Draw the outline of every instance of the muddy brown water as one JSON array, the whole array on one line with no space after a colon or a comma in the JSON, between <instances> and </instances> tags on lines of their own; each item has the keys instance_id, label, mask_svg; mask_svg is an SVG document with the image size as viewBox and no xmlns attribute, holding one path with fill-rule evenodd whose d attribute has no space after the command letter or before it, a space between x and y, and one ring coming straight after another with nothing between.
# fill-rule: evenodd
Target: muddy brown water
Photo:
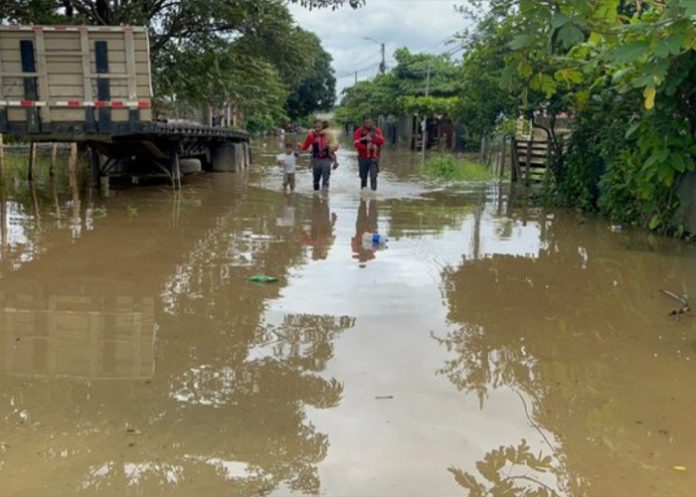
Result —
<instances>
[{"instance_id":1,"label":"muddy brown water","mask_svg":"<svg viewBox=\"0 0 696 497\"><path fill-rule=\"evenodd\" d=\"M667 315L677 304L659 292L661 288L688 295L696 287L696 250L691 246L634 232L610 233L605 221L569 212L545 211L513 203L505 186L435 185L419 176L416 156L392 151L384 160L379 194L360 196L354 156L343 154L329 196L312 196L308 170L298 171L298 192L289 197L280 193L281 173L273 164L276 141L255 152L256 167L244 173L188 177L180 197L157 185L113 191L108 199L64 183L54 190L48 180L35 194L16 187L1 204L2 247L0 269L0 496L9 496L399 496L696 496L696 320L688 314L676 322ZM363 232L385 233L390 241L382 251L362 244ZM260 285L246 280L257 272L279 277L278 284Z\"/></svg>"}]
</instances>

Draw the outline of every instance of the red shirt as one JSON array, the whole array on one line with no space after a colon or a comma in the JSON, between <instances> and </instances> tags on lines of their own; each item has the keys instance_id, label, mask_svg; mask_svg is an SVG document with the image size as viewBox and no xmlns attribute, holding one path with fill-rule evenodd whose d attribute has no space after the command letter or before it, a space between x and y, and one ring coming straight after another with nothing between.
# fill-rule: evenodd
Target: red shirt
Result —
<instances>
[{"instance_id":1,"label":"red shirt","mask_svg":"<svg viewBox=\"0 0 696 497\"><path fill-rule=\"evenodd\" d=\"M354 135L354 145L361 159L366 159L371 158L366 141L360 140L363 136L373 131L374 135L372 140L372 144L376 145L377 149L374 154L377 159L380 155L381 147L385 142L382 131L376 127L370 130L362 126L357 129Z\"/></svg>"},{"instance_id":2,"label":"red shirt","mask_svg":"<svg viewBox=\"0 0 696 497\"><path fill-rule=\"evenodd\" d=\"M312 154L313 158L323 159L330 158L332 153L338 149L338 146L332 144L328 136L324 133L318 135L315 131L311 131L307 136L304 142L301 146L302 150L308 150L311 146L312 150Z\"/></svg>"}]
</instances>

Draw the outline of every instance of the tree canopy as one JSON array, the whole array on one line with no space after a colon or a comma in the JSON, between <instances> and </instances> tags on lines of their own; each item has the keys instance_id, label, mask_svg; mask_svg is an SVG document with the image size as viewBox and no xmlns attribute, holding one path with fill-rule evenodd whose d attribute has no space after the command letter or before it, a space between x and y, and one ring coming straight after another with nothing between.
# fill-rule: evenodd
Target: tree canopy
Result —
<instances>
[{"instance_id":1,"label":"tree canopy","mask_svg":"<svg viewBox=\"0 0 696 497\"><path fill-rule=\"evenodd\" d=\"M458 96L461 84L459 80L459 68L448 55L413 54L406 47L396 51L394 55L397 63L393 70L370 81L363 81L344 90L341 105L337 110L337 118L342 121L359 122L364 114L382 115L397 114L402 112L429 113L447 113L455 108L459 102Z\"/></svg>"},{"instance_id":2,"label":"tree canopy","mask_svg":"<svg viewBox=\"0 0 696 497\"><path fill-rule=\"evenodd\" d=\"M397 66L389 73L346 89L337 115L344 121L354 121L363 113L387 115L405 113L425 115L451 114L475 137L489 134L497 129L512 129L501 125L524 116L548 132L552 150L550 196L561 203L601 210L617 221L641 224L664 231L682 233L678 188L684 175L696 169L696 0L556 0L547 3L534 0L470 0L458 10L472 22L473 29L465 30L458 37L464 51L460 59L444 55L397 53ZM574 132L569 136L556 136L554 122L559 115L570 116ZM425 68L431 67L430 96L423 95Z\"/></svg>"},{"instance_id":3,"label":"tree canopy","mask_svg":"<svg viewBox=\"0 0 696 497\"><path fill-rule=\"evenodd\" d=\"M334 103L327 94L335 84L330 58L314 35L296 26L284 0L201 0L181 2L162 0L19 0L0 3L0 20L13 23L55 24L146 25L150 33L154 83L157 97L175 97L179 105L191 107L208 102L234 101L248 115L273 115L277 121L286 111L300 112L304 109L325 109ZM289 0L308 8L360 7L365 0ZM302 105L298 104L298 95L302 95ZM295 96L288 102L289 94Z\"/></svg>"},{"instance_id":4,"label":"tree canopy","mask_svg":"<svg viewBox=\"0 0 696 497\"><path fill-rule=\"evenodd\" d=\"M587 176L587 152L564 153L563 144L551 136L556 153L552 165L556 184L566 189L566 199L587 194L588 189L596 191L588 201L598 205L614 218L641 223L655 229L681 232L678 197L675 193L684 174L696 170L696 95L694 89L696 78L696 20L696 0L680 0L629 2L614 0L579 1L563 0L551 4L529 1L494 0L485 22L494 27L495 34L510 37L501 86L519 96L522 106L554 116L561 110L576 117L576 123L595 127L590 139L603 144L597 151L605 157L594 175ZM610 116L621 116L618 122L604 119ZM595 128L603 119L606 129ZM614 136L617 128L622 130L622 137Z\"/></svg>"},{"instance_id":5,"label":"tree canopy","mask_svg":"<svg viewBox=\"0 0 696 497\"><path fill-rule=\"evenodd\" d=\"M312 50L315 54L314 65L306 73L304 78L290 95L287 102L287 108L288 116L292 119L298 119L318 111L328 111L333 108L336 97L336 79L331 65L332 61L331 55L323 49L319 40L315 35L307 33L312 39L313 46Z\"/></svg>"}]
</instances>

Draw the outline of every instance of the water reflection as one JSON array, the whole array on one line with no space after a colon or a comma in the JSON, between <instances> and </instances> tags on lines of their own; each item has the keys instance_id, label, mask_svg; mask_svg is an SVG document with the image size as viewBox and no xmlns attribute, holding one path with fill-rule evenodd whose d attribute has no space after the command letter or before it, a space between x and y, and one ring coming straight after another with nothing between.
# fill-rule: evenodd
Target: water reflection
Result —
<instances>
[{"instance_id":1,"label":"water reflection","mask_svg":"<svg viewBox=\"0 0 696 497\"><path fill-rule=\"evenodd\" d=\"M541 452L534 454L524 439L518 445L501 446L486 453L483 459L476 463L478 476L455 467L449 468L449 472L453 475L457 483L467 490L470 497L559 497L557 477L554 472L552 455L545 455ZM572 495L582 495L574 493Z\"/></svg>"},{"instance_id":2,"label":"water reflection","mask_svg":"<svg viewBox=\"0 0 696 497\"><path fill-rule=\"evenodd\" d=\"M690 462L696 429L690 417L696 406L689 388L694 382L694 319L672 322L667 315L673 304L658 292L659 287L687 294L696 276L692 249L627 234L615 236L593 219L514 206L498 188L427 191L396 164L385 164L384 195L361 202L352 179L337 179L329 198L277 193L277 167L235 175L206 175L188 179L184 193L175 195L149 187L113 191L107 200L71 181L57 182L58 211L53 188L35 190L43 222L38 229L28 188L8 192L0 282L0 493L21 496L50 495L57 488L69 495L381 495L554 495L578 497L637 495L689 496L695 477L671 469ZM378 229L393 239L368 273L356 266L355 235ZM247 280L256 273L278 277L278 283L262 285Z\"/></svg>"},{"instance_id":3,"label":"water reflection","mask_svg":"<svg viewBox=\"0 0 696 497\"><path fill-rule=\"evenodd\" d=\"M0 184L0 261L5 262L9 245L8 228L8 204L6 195L3 187Z\"/></svg>"},{"instance_id":4,"label":"water reflection","mask_svg":"<svg viewBox=\"0 0 696 497\"><path fill-rule=\"evenodd\" d=\"M330 249L335 239L334 233L334 229L337 219L336 213L332 212L330 208L328 197L323 195L315 194L311 200L311 221L308 234L305 230L301 237L303 244L310 246L313 260L323 260L327 258Z\"/></svg>"},{"instance_id":5,"label":"water reflection","mask_svg":"<svg viewBox=\"0 0 696 497\"><path fill-rule=\"evenodd\" d=\"M460 193L442 192L426 193L419 199L409 199L397 200L391 203L390 230L390 237L394 240L399 240L403 238L422 238L436 234L440 234L447 229L460 230L463 222L474 210L476 205L472 200L471 196Z\"/></svg>"},{"instance_id":6,"label":"water reflection","mask_svg":"<svg viewBox=\"0 0 696 497\"><path fill-rule=\"evenodd\" d=\"M203 491L229 495L266 495L278 487L304 494L320 493L317 465L327 456L329 436L317 430L305 414L308 408L326 409L339 405L344 387L339 379L322 374L333 355L334 341L356 323L353 317L288 313L268 317L265 304L281 292L291 270L313 257L325 257L333 239L333 217L326 199L284 198L274 192L255 190L249 200L249 185L229 176L217 176L190 183L186 195L176 198L157 190L117 191L108 199L83 200L83 189L69 180L67 209L80 234L76 240L58 227L59 216L45 216L56 209L55 192L36 196L46 221L39 227L31 214L10 216L11 234L2 237L25 263L8 268L0 281L0 373L0 417L6 421L0 441L13 449L0 456L0 472L10 495L44 495L54 487L53 468L61 467L61 485L68 484L71 493L162 495ZM298 224L311 226L314 253L307 255L290 222L276 222L279 208L284 219L298 217ZM279 276L281 284L264 286L247 282L248 276L260 272ZM1 203L21 212L32 199L25 196L25 203ZM25 238L40 246L31 257ZM91 215L91 232L81 231ZM166 222L176 210L175 222Z\"/></svg>"},{"instance_id":7,"label":"water reflection","mask_svg":"<svg viewBox=\"0 0 696 497\"><path fill-rule=\"evenodd\" d=\"M147 379L152 377L154 368L154 299L147 297L134 297L136 288L123 288L119 294L113 287L100 287L85 281L65 281L58 284L44 284L36 281L12 279L0 292L0 326L4 340L0 344L0 371L15 375L38 376L63 376L90 379Z\"/></svg>"},{"instance_id":8,"label":"water reflection","mask_svg":"<svg viewBox=\"0 0 696 497\"><path fill-rule=\"evenodd\" d=\"M379 233L378 222L379 216L378 205L378 201L374 199L367 201L361 199L357 212L355 234L351 240L351 245L353 254L353 258L362 263L375 259L375 255L376 247L370 242L363 242L363 236L367 234Z\"/></svg>"},{"instance_id":9,"label":"water reflection","mask_svg":"<svg viewBox=\"0 0 696 497\"><path fill-rule=\"evenodd\" d=\"M467 257L462 264L443 270L443 289L448 300L450 329L433 337L452 354L440 371L460 390L477 394L483 410L489 397L497 390L511 388L529 398L529 423L555 438L559 445L555 472L567 483L563 495L599 495L640 495L647 488L659 488L663 495L684 495L690 484L670 478L671 467L690 453L689 441L696 435L696 429L685 413L694 408L694 401L666 378L696 379L696 370L692 368L694 322L673 324L666 316L671 304L661 298L658 289L665 287L686 291L696 278L693 265L687 263L690 250L676 243L663 245L659 250L672 256L654 257L653 251L635 250L635 235L606 236L606 227L569 213L550 219L541 212L535 215L539 241L537 252L526 255L505 252L505 238L530 226L528 211L521 226L499 232L502 245L496 250L494 240L485 238L481 258ZM457 479L486 495L497 495L475 479L456 472ZM547 495L548 489L532 485L529 490L510 491L510 495ZM489 483L506 483L504 479L491 480L484 474Z\"/></svg>"},{"instance_id":10,"label":"water reflection","mask_svg":"<svg viewBox=\"0 0 696 497\"><path fill-rule=\"evenodd\" d=\"M276 221L276 226L284 228L293 228L296 223L297 197L294 195L286 195L283 200L283 204L280 216Z\"/></svg>"},{"instance_id":11,"label":"water reflection","mask_svg":"<svg viewBox=\"0 0 696 497\"><path fill-rule=\"evenodd\" d=\"M92 226L91 204L83 209L84 178L80 171L77 150L68 154L64 153L57 157L60 166L55 174L50 174L46 168L48 158L39 154L34 180L30 182L24 181L23 169L6 171L6 178L0 189L0 274L5 274L18 268L37 257L40 253L49 234L66 229L70 230L70 236L77 238L82 237L83 226L88 227ZM9 155L12 163L23 164L24 156ZM68 226L63 222L67 212L70 212ZM13 177L13 173L17 174L21 177Z\"/></svg>"}]
</instances>

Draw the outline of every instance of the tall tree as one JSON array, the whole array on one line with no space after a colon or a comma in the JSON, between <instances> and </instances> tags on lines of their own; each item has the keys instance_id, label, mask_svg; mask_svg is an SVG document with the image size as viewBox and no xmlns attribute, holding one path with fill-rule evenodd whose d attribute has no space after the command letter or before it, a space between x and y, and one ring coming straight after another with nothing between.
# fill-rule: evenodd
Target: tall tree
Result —
<instances>
[{"instance_id":1,"label":"tall tree","mask_svg":"<svg viewBox=\"0 0 696 497\"><path fill-rule=\"evenodd\" d=\"M288 116L293 120L313 113L317 111L329 111L335 103L336 79L331 65L332 59L331 55L323 49L319 40L314 34L306 33L312 40L312 51L315 55L314 60L314 65L307 76L288 97L287 106Z\"/></svg>"},{"instance_id":2,"label":"tall tree","mask_svg":"<svg viewBox=\"0 0 696 497\"><path fill-rule=\"evenodd\" d=\"M261 11L271 2L282 6L286 2L279 0L206 0L184 1L150 0L12 0L0 2L0 20L13 23L51 23L109 25L120 25L124 24L149 26L151 34L153 52L163 48L172 40L181 40L219 35L227 37L254 29L255 25L248 20ZM364 4L365 0L288 0L310 8L336 8L346 5L356 8Z\"/></svg>"},{"instance_id":3,"label":"tall tree","mask_svg":"<svg viewBox=\"0 0 696 497\"><path fill-rule=\"evenodd\" d=\"M284 0L207 0L185 1L153 0L18 0L10 2L0 2L0 19L6 22L115 25L143 25L149 27L153 67L153 78L157 97L176 99L180 108L210 103L235 102L248 114L282 115L287 95L311 75L315 74L318 55L325 57L317 38L296 26ZM354 7L362 6L363 0L289 0L309 8L336 8L343 5ZM321 95L319 106L326 107L326 95ZM324 82L330 86L330 79Z\"/></svg>"}]
</instances>

